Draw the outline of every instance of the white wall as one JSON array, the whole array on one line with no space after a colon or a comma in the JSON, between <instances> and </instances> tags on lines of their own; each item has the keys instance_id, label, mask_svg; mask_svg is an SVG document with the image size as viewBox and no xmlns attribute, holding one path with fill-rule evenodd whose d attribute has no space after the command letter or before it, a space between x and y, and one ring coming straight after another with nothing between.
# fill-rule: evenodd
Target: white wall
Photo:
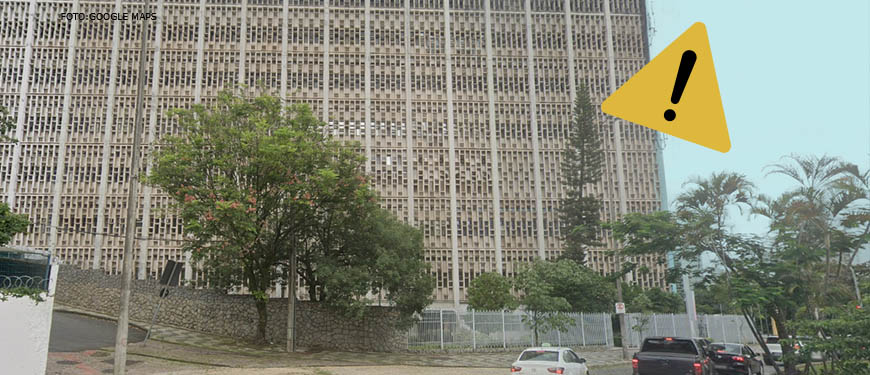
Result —
<instances>
[{"instance_id":1,"label":"white wall","mask_svg":"<svg viewBox=\"0 0 870 375\"><path fill-rule=\"evenodd\" d=\"M57 276L58 264L53 264L50 277L49 294L43 294L44 302L36 303L28 297L19 298L11 297L4 302L0 302L0 374L19 374L23 375L36 374L41 375L45 374L52 317L53 302Z\"/></svg>"}]
</instances>

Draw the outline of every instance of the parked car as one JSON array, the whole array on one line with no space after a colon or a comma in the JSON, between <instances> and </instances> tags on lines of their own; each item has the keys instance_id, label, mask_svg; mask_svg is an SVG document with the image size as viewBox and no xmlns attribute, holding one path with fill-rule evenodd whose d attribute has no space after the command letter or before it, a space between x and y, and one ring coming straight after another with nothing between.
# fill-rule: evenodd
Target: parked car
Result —
<instances>
[{"instance_id":1,"label":"parked car","mask_svg":"<svg viewBox=\"0 0 870 375\"><path fill-rule=\"evenodd\" d=\"M705 340L694 338L664 337L649 337L644 340L640 351L635 354L632 363L633 375L713 375L713 365L709 358Z\"/></svg>"},{"instance_id":2,"label":"parked car","mask_svg":"<svg viewBox=\"0 0 870 375\"><path fill-rule=\"evenodd\" d=\"M542 375L551 374L578 375L590 375L586 364L586 360L578 355L569 348L559 347L536 347L525 349L511 366L511 374L538 374Z\"/></svg>"},{"instance_id":3,"label":"parked car","mask_svg":"<svg viewBox=\"0 0 870 375\"><path fill-rule=\"evenodd\" d=\"M773 360L772 362L766 358L764 360L765 365L773 365L773 361L774 361L778 363L782 363L782 356L783 354L781 344L768 343L767 346L771 354Z\"/></svg>"},{"instance_id":4,"label":"parked car","mask_svg":"<svg viewBox=\"0 0 870 375\"><path fill-rule=\"evenodd\" d=\"M768 345L768 347L775 359L778 363L782 361L782 352L780 338L776 336L766 336L765 341ZM803 341L809 341L813 339L805 336L798 336L797 338L791 341L794 346L794 355L800 355L800 349L804 346ZM825 357L824 353L818 352L812 352L810 356L811 361L823 361ZM773 364L769 363L767 364L771 365ZM778 345L771 345L776 344Z\"/></svg>"},{"instance_id":5,"label":"parked car","mask_svg":"<svg viewBox=\"0 0 870 375\"><path fill-rule=\"evenodd\" d=\"M710 346L710 358L713 362L716 375L730 375L734 374L745 375L764 375L764 364L762 363L761 356L756 353L747 345L736 343L712 343Z\"/></svg>"}]
</instances>

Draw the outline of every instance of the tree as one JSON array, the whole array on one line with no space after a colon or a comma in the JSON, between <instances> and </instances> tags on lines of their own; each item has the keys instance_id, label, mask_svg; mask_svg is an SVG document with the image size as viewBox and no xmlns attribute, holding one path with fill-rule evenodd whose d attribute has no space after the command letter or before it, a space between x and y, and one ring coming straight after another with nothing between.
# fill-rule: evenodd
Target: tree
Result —
<instances>
[{"instance_id":1,"label":"tree","mask_svg":"<svg viewBox=\"0 0 870 375\"><path fill-rule=\"evenodd\" d=\"M517 308L517 303L516 299L511 293L511 282L503 276L497 273L491 272L481 274L472 281L468 290L468 303L474 310L492 311L511 310Z\"/></svg>"},{"instance_id":2,"label":"tree","mask_svg":"<svg viewBox=\"0 0 870 375\"><path fill-rule=\"evenodd\" d=\"M623 283L623 293L626 304L627 312L652 313L663 313L672 314L684 312L684 304L680 295L655 288L645 290L641 287L637 285L631 285L627 283Z\"/></svg>"},{"instance_id":3,"label":"tree","mask_svg":"<svg viewBox=\"0 0 870 375\"><path fill-rule=\"evenodd\" d=\"M570 305L570 310L574 312L603 312L610 311L614 305L616 292L613 282L590 269L571 260L561 260L548 263L549 272L545 273L547 282L551 284L554 295L565 297Z\"/></svg>"},{"instance_id":4,"label":"tree","mask_svg":"<svg viewBox=\"0 0 870 375\"><path fill-rule=\"evenodd\" d=\"M801 228L804 235L816 230L822 242L813 245L825 249L824 295L827 293L827 281L832 275L832 254L837 235L842 240L848 241L846 232L839 231L842 220L853 202L866 197L865 192L850 182L863 182L866 177L859 172L856 166L848 164L838 158L826 156L819 157L811 156L790 155L786 157L790 162L770 165L767 175L776 174L788 176L800 185L790 193L783 196L782 208L788 208L779 214L783 216L775 219L786 221ZM838 251L838 257L836 277L840 276L844 254L849 248ZM814 235L797 237L798 242L814 241ZM769 211L759 210L763 215Z\"/></svg>"},{"instance_id":5,"label":"tree","mask_svg":"<svg viewBox=\"0 0 870 375\"><path fill-rule=\"evenodd\" d=\"M526 315L523 320L534 330L536 343L539 331L546 332L555 329L562 329L573 321L564 313L569 312L597 312L608 311L613 307L615 291L611 281L591 270L571 260L563 259L554 262L539 260L525 266L518 273L514 281L515 289L521 294L520 303L525 307Z\"/></svg>"},{"instance_id":6,"label":"tree","mask_svg":"<svg viewBox=\"0 0 870 375\"><path fill-rule=\"evenodd\" d=\"M293 250L294 241L311 223L310 219L317 199L322 196L338 199L365 200L370 194L368 187L356 178L337 173L357 165L361 159L322 135L319 122L306 106L293 106L284 111L279 99L266 95L250 98L224 90L210 108L195 104L191 110L172 110L181 130L180 136L165 136L161 150L156 153L153 171L147 182L158 186L174 198L174 205L189 240L184 246L203 266L210 285L221 288L245 286L255 300L258 313L258 339L264 342L266 335L268 292L281 275L276 265ZM342 184L350 184L338 193L333 188Z\"/></svg>"},{"instance_id":7,"label":"tree","mask_svg":"<svg viewBox=\"0 0 870 375\"><path fill-rule=\"evenodd\" d=\"M559 330L564 329L574 321L566 313L572 308L566 298L555 293L554 286L551 282L555 273L550 262L536 260L534 263L527 265L520 270L515 279L515 287L522 295L520 302L524 307L523 321L533 330L535 346L540 344L539 333L545 333L555 329ZM560 261L573 264L573 261Z\"/></svg>"},{"instance_id":8,"label":"tree","mask_svg":"<svg viewBox=\"0 0 870 375\"><path fill-rule=\"evenodd\" d=\"M344 229L331 232L315 231L318 236L310 237L307 242L321 244L317 246L309 246L304 253L301 270L306 280L316 280L318 288L308 290L311 296L351 318L362 318L370 301L367 295L385 292L387 301L398 309L404 323L414 314L420 312L432 302L432 292L434 288L434 279L428 274L429 268L423 257L423 238L420 231L396 219L393 214L374 206L355 217L356 223L341 221L348 225ZM337 212L330 212L330 217L335 217Z\"/></svg>"},{"instance_id":9,"label":"tree","mask_svg":"<svg viewBox=\"0 0 870 375\"><path fill-rule=\"evenodd\" d=\"M10 242L15 235L26 231L30 223L25 214L16 214L11 211L8 205L4 203L0 203L0 247Z\"/></svg>"},{"instance_id":10,"label":"tree","mask_svg":"<svg viewBox=\"0 0 870 375\"><path fill-rule=\"evenodd\" d=\"M696 304L696 312L700 314L734 314L739 312L733 301L729 296L728 288L724 281L724 277L720 277L714 274L713 276L694 285L694 289Z\"/></svg>"},{"instance_id":11,"label":"tree","mask_svg":"<svg viewBox=\"0 0 870 375\"><path fill-rule=\"evenodd\" d=\"M563 185L566 190L565 198L561 200L560 217L564 239L564 249L563 258L573 260L580 264L585 264L585 252L588 247L597 245L600 229L600 217L601 203L598 198L586 192L587 187L600 181L603 171L604 156L599 135L595 109L585 86L581 86L577 93L574 108L574 117L570 125L570 136L564 152L561 168Z\"/></svg>"},{"instance_id":12,"label":"tree","mask_svg":"<svg viewBox=\"0 0 870 375\"><path fill-rule=\"evenodd\" d=\"M9 143L14 143L18 141L8 134L16 128L16 124L12 117L9 116L9 112L7 108L3 106L0 106L0 143L8 142Z\"/></svg>"},{"instance_id":13,"label":"tree","mask_svg":"<svg viewBox=\"0 0 870 375\"><path fill-rule=\"evenodd\" d=\"M801 359L808 362L812 353L824 353L822 368L818 373L822 375L839 375L870 374L870 312L862 308L856 308L856 304L849 304L844 306L837 306L825 309L824 314L828 317L823 320L808 320L794 323L794 328L798 334L805 335L807 339L802 339ZM823 337L818 336L818 332L823 332Z\"/></svg>"}]
</instances>

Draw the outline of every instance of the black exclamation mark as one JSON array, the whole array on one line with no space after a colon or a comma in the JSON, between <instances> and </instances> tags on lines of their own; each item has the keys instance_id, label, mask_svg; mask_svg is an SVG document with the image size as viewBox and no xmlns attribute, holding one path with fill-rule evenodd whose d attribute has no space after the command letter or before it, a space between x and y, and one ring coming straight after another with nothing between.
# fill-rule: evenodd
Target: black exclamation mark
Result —
<instances>
[{"instance_id":1,"label":"black exclamation mark","mask_svg":"<svg viewBox=\"0 0 870 375\"><path fill-rule=\"evenodd\" d=\"M680 64L671 97L671 102L675 104L679 103L682 94L684 90L697 58L695 52L691 50L686 50L682 55ZM673 121L676 116L676 112L672 109L667 109L664 113L664 118L668 121Z\"/></svg>"}]
</instances>

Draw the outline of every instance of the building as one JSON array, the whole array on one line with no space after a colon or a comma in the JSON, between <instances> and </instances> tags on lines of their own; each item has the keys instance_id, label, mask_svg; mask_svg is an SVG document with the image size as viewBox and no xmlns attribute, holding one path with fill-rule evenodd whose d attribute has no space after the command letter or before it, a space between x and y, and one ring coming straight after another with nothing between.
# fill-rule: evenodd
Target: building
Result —
<instances>
[{"instance_id":1,"label":"building","mask_svg":"<svg viewBox=\"0 0 870 375\"><path fill-rule=\"evenodd\" d=\"M576 87L584 82L599 103L647 61L644 0L151 0L151 8L158 16L150 23L144 150L161 135L177 131L165 110L211 101L221 88L240 83L262 87L293 102L307 102L328 124L327 131L337 138L361 140L367 160L366 169L390 209L425 232L428 260L437 279L436 300L459 303L471 279L480 272L495 271L511 275L520 263L561 254L556 207L562 194L559 164ZM0 103L10 109L20 143L0 145L0 193L15 211L28 214L34 224L29 233L18 238L14 244L53 250L66 263L100 267L110 272L120 272L138 68L141 1L81 0L20 0L0 3ZM604 197L603 219L613 219L620 213L616 150L618 140L623 150L626 211L649 212L660 208L660 178L655 131L620 121L621 133L614 139L612 118L601 115L601 132L607 153L607 173L592 191ZM137 277L156 277L166 259L186 260L179 250L180 222L163 211L170 198L147 186L141 190L141 240L137 247ZM664 287L664 266L647 259L651 273L631 276L643 286ZM615 264L602 250L616 246L609 238L605 247L589 253L590 266L603 272L611 271Z\"/></svg>"}]
</instances>

